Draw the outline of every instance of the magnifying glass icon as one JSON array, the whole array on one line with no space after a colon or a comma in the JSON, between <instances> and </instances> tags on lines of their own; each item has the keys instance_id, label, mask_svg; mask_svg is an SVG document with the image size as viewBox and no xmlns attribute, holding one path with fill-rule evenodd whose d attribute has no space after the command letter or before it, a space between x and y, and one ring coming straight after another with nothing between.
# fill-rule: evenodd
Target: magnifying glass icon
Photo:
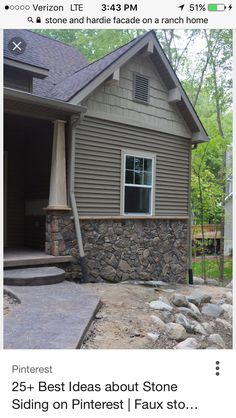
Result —
<instances>
[{"instance_id":1,"label":"magnifying glass icon","mask_svg":"<svg viewBox=\"0 0 236 418\"><path fill-rule=\"evenodd\" d=\"M28 22L33 23L34 23L32 17L29 17L27 18Z\"/></svg>"}]
</instances>

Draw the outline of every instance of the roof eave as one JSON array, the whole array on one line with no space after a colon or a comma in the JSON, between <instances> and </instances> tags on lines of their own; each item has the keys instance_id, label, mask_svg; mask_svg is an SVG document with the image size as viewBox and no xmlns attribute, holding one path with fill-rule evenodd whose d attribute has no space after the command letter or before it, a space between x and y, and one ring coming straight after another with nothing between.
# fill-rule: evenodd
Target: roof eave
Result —
<instances>
[{"instance_id":1,"label":"roof eave","mask_svg":"<svg viewBox=\"0 0 236 418\"><path fill-rule=\"evenodd\" d=\"M57 100L43 97L34 95L30 93L17 90L5 87L4 88L4 98L11 99L16 99L21 102L26 103L31 103L33 104L40 105L57 110L63 111L71 115L76 114L85 113L87 109L85 106L75 105L70 103Z\"/></svg>"}]
</instances>

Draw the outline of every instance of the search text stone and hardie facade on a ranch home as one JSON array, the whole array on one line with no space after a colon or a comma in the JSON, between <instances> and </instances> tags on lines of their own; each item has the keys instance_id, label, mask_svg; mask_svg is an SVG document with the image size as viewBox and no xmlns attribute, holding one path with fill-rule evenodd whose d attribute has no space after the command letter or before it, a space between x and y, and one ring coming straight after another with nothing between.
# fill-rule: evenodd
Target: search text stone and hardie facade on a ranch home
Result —
<instances>
[{"instance_id":1,"label":"search text stone and hardie facade on a ranch home","mask_svg":"<svg viewBox=\"0 0 236 418\"><path fill-rule=\"evenodd\" d=\"M81 260L86 262L89 281L101 280L116 281L132 279L175 281L182 282L186 280L189 233L191 150L193 145L209 139L185 92L164 53L153 31L145 33L93 63L89 65L76 48L27 30L6 30L4 54L5 74L4 100L5 112L5 137L4 154L6 186L5 191L5 248L29 248L41 250L55 257L55 261L63 256L68 277L75 278L81 276ZM22 54L13 53L9 45L13 38L23 39L26 46Z\"/></svg>"}]
</instances>

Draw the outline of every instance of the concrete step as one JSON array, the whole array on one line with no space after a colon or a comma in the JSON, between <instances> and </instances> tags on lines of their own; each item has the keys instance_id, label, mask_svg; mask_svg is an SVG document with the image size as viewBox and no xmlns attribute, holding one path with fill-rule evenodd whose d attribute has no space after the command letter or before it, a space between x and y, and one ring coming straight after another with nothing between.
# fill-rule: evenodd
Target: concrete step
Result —
<instances>
[{"instance_id":1,"label":"concrete step","mask_svg":"<svg viewBox=\"0 0 236 418\"><path fill-rule=\"evenodd\" d=\"M65 277L65 270L55 267L35 267L37 268L32 268L14 269L4 270L4 284L14 286L31 286L48 285L62 282Z\"/></svg>"}]
</instances>

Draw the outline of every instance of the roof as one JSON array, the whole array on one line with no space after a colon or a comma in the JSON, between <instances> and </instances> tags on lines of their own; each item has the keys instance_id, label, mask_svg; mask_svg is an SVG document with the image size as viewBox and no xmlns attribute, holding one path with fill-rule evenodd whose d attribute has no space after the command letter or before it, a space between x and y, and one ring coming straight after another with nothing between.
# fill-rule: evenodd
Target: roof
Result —
<instances>
[{"instance_id":1,"label":"roof","mask_svg":"<svg viewBox=\"0 0 236 418\"><path fill-rule=\"evenodd\" d=\"M60 42L27 30L5 30L5 43L12 37L17 36L23 37L27 44L26 53L16 57L22 60L31 58L31 63L38 65L40 56L40 64L49 69L49 76L42 80L34 80L33 90L33 94L52 99L75 104L79 103L126 62L150 43L153 45L153 53L151 58L168 90L177 89L181 99L175 103L180 112L193 135L193 142L200 142L209 140L206 132L199 118L161 46L157 39L154 31L147 32L131 41L100 59L90 64L82 56L77 49Z\"/></svg>"},{"instance_id":2,"label":"roof","mask_svg":"<svg viewBox=\"0 0 236 418\"><path fill-rule=\"evenodd\" d=\"M41 68L45 68L49 70L48 77L43 80L34 79L33 92L36 95L43 97L50 97L50 92L53 87L62 80L71 75L76 71L88 64L87 60L80 54L79 50L61 42L31 31L22 29L9 29L4 31L4 57L13 60L23 63L30 64ZM23 54L18 55L14 55L9 51L8 46L9 40L15 37L21 37L26 43L26 48Z\"/></svg>"},{"instance_id":3,"label":"roof","mask_svg":"<svg viewBox=\"0 0 236 418\"><path fill-rule=\"evenodd\" d=\"M55 97L55 98L68 101L77 93L80 91L99 75L113 64L128 51L135 45L139 43L141 39L145 38L149 33L145 33L127 43L94 62L90 64L75 72L74 74L57 84L54 89L50 93L51 97Z\"/></svg>"}]
</instances>

